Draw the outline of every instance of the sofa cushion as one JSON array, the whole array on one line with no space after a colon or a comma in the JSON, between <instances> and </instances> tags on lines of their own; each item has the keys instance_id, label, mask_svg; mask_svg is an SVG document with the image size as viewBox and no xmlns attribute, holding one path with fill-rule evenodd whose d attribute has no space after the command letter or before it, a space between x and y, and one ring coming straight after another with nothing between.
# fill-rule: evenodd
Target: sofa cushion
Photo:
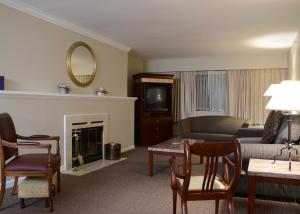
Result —
<instances>
[{"instance_id":1,"label":"sofa cushion","mask_svg":"<svg viewBox=\"0 0 300 214\"><path fill-rule=\"evenodd\" d=\"M243 138L238 138L238 140L239 140L241 144L257 144L261 143L261 139L263 138L260 137L241 137Z\"/></svg>"},{"instance_id":2,"label":"sofa cushion","mask_svg":"<svg viewBox=\"0 0 300 214\"><path fill-rule=\"evenodd\" d=\"M292 122L291 137L292 141L299 141L296 143L299 143L300 133L300 115L293 115L291 116ZM287 121L288 117L285 115L282 120L280 127L278 131L278 133L274 143L277 144L282 143L281 140L288 137L288 128Z\"/></svg>"},{"instance_id":3,"label":"sofa cushion","mask_svg":"<svg viewBox=\"0 0 300 214\"><path fill-rule=\"evenodd\" d=\"M193 139L201 139L207 141L218 141L216 142L223 141L228 141L232 140L236 138L235 135L224 134L208 133L190 133L183 136L184 138Z\"/></svg>"},{"instance_id":4,"label":"sofa cushion","mask_svg":"<svg viewBox=\"0 0 300 214\"><path fill-rule=\"evenodd\" d=\"M239 129L243 126L246 121L245 119L241 118L234 117L228 116L201 116L197 117L194 117L190 118L191 122L191 132L194 133L208 133L225 134L229 134L233 135L237 133Z\"/></svg>"},{"instance_id":5,"label":"sofa cushion","mask_svg":"<svg viewBox=\"0 0 300 214\"><path fill-rule=\"evenodd\" d=\"M269 144L274 143L283 117L283 113L280 111L271 111L269 114L265 124L263 132L262 139L261 143L265 144Z\"/></svg>"},{"instance_id":6,"label":"sofa cushion","mask_svg":"<svg viewBox=\"0 0 300 214\"><path fill-rule=\"evenodd\" d=\"M263 132L263 128L241 128L237 131L239 132L235 135L239 138L243 138L260 137L261 139Z\"/></svg>"}]
</instances>

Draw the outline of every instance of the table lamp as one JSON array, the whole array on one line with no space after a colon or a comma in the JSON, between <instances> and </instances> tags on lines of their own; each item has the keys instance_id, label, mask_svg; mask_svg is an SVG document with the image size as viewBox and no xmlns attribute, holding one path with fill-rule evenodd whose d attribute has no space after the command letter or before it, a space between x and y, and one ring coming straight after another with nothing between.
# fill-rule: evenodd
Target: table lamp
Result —
<instances>
[{"instance_id":1,"label":"table lamp","mask_svg":"<svg viewBox=\"0 0 300 214\"><path fill-rule=\"evenodd\" d=\"M267 90L265 92L263 96L272 97L270 96L274 95L279 88L280 86L280 84L271 84Z\"/></svg>"},{"instance_id":2,"label":"table lamp","mask_svg":"<svg viewBox=\"0 0 300 214\"><path fill-rule=\"evenodd\" d=\"M282 156L283 149L284 150L288 150L289 154L289 170L291 170L291 154L292 150L296 152L296 154L298 154L298 150L293 147L294 143L291 139L291 132L292 120L291 116L292 114L296 114L300 109L300 81L285 80L287 81L282 81L279 85L275 86L276 90L274 90L271 94L272 97L266 106L266 109L275 110L279 110L285 112L286 115L288 115L287 124L288 122L288 138L283 142L287 145L286 146L282 148L279 155L274 156L274 163L276 159L276 157Z\"/></svg>"}]
</instances>

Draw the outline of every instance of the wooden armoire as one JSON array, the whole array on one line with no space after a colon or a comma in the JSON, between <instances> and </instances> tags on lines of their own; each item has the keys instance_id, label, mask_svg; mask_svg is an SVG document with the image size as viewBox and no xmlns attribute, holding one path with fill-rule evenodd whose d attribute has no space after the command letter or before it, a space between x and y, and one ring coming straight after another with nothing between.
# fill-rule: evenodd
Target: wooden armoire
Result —
<instances>
[{"instance_id":1,"label":"wooden armoire","mask_svg":"<svg viewBox=\"0 0 300 214\"><path fill-rule=\"evenodd\" d=\"M172 138L172 97L173 75L152 73L140 73L133 76L134 86L134 96L138 98L135 104L135 145L149 146L154 145L169 139Z\"/></svg>"}]
</instances>

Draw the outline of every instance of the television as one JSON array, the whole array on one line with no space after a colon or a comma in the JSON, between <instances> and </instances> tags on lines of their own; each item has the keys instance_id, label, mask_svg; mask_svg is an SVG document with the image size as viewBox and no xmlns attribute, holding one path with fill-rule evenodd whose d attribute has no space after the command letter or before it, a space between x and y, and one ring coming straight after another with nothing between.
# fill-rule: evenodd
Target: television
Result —
<instances>
[{"instance_id":1,"label":"television","mask_svg":"<svg viewBox=\"0 0 300 214\"><path fill-rule=\"evenodd\" d=\"M169 110L169 94L170 86L172 85L160 84L147 84L145 90L145 110L148 112L168 112Z\"/></svg>"}]
</instances>

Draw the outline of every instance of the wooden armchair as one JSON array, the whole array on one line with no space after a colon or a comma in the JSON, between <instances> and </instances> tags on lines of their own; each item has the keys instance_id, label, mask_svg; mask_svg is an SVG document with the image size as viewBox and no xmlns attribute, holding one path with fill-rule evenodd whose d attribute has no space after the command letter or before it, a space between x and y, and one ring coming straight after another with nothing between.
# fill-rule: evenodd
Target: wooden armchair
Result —
<instances>
[{"instance_id":1,"label":"wooden armchair","mask_svg":"<svg viewBox=\"0 0 300 214\"><path fill-rule=\"evenodd\" d=\"M0 116L0 151L1 173L1 181L0 204L1 207L4 196L6 185L6 177L11 176L15 177L13 192L15 193L19 176L34 176L47 177L48 181L49 197L48 202L51 212L53 210L52 187L52 177L54 173L57 173L57 189L60 193L60 167L61 161L59 145L59 136L35 135L28 137L21 136L16 133L15 127L12 119L9 114L3 112ZM18 148L45 149L48 153L41 153L18 155ZM52 140L56 141L56 154L51 154L51 144L41 144L35 141L42 141L44 140ZM24 141L17 141L22 140Z\"/></svg>"},{"instance_id":2,"label":"wooden armchair","mask_svg":"<svg viewBox=\"0 0 300 214\"><path fill-rule=\"evenodd\" d=\"M219 200L227 199L228 203L228 212L233 214L234 212L232 200L234 192L240 177L241 171L241 150L239 141L235 140L231 142L208 142L210 143L197 142L191 145L188 140L184 140L184 150L185 154L184 161L185 168L183 175L179 175L178 172L176 162L176 158L174 157L170 159L171 173L172 171L171 180L171 187L173 191L173 214L176 214L177 192L181 197L181 207L182 213L187 214L187 201L204 200L216 200L215 213L218 213ZM199 175L191 175L191 154L197 155L204 158L204 174L203 172ZM223 165L224 177L218 174L219 161L222 157L223 162L222 167ZM232 168L235 174L230 178L228 170L228 166ZM233 154L235 162L233 162L226 156Z\"/></svg>"}]
</instances>

